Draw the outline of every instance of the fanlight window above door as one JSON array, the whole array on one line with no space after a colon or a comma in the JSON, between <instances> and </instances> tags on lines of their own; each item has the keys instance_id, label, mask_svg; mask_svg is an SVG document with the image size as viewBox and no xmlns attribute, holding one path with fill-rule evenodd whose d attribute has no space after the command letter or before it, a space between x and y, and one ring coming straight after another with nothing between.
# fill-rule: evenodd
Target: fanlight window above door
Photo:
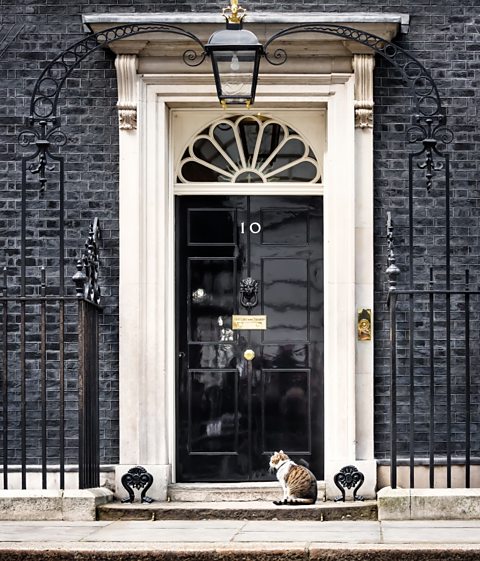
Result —
<instances>
[{"instance_id":1,"label":"fanlight window above door","mask_svg":"<svg viewBox=\"0 0 480 561\"><path fill-rule=\"evenodd\" d=\"M271 118L255 116L232 116L218 120L206 128L191 141L184 153L178 167L177 181L183 183L201 182L255 183L288 182L321 183L321 173L319 161L305 138L285 124Z\"/></svg>"}]
</instances>

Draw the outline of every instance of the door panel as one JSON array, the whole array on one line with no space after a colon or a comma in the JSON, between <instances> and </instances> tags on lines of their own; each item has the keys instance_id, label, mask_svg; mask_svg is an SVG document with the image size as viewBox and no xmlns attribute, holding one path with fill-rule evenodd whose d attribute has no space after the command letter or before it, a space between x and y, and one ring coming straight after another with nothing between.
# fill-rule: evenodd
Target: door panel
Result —
<instances>
[{"instance_id":1,"label":"door panel","mask_svg":"<svg viewBox=\"0 0 480 561\"><path fill-rule=\"evenodd\" d=\"M318 478L323 478L323 306L322 199L318 197L251 197L233 196L197 197L177 197L177 343L179 359L177 378L177 480L182 481L235 481L272 479L267 471L269 454L281 448L294 458L306 460ZM267 316L267 330L232 330L232 314ZM241 280L252 276L258 283L257 301L253 307L243 306L239 291ZM245 360L243 352L251 348L256 354L252 361Z\"/></svg>"}]
</instances>

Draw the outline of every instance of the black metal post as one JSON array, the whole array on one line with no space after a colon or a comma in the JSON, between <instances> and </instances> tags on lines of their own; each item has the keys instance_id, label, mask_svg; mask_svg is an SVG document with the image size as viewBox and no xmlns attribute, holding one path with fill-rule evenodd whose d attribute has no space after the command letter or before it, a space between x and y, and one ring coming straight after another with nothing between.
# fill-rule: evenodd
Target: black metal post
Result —
<instances>
[{"instance_id":1,"label":"black metal post","mask_svg":"<svg viewBox=\"0 0 480 561\"><path fill-rule=\"evenodd\" d=\"M78 303L79 347L79 374L78 381L79 403L79 485L80 489L95 487L99 486L99 435L98 402L98 311L97 306L81 298Z\"/></svg>"},{"instance_id":2,"label":"black metal post","mask_svg":"<svg viewBox=\"0 0 480 561\"><path fill-rule=\"evenodd\" d=\"M2 390L2 401L3 431L3 483L4 489L8 489L8 429L9 425L8 416L8 383L9 375L8 352L8 307L7 268L3 267L3 277L2 296L6 297L2 307L3 311L3 371L2 382L3 386Z\"/></svg>"},{"instance_id":3,"label":"black metal post","mask_svg":"<svg viewBox=\"0 0 480 561\"><path fill-rule=\"evenodd\" d=\"M394 490L397 486L397 343L396 320L396 312L397 294L392 291L389 295L390 331L391 362L390 366L391 370L390 391L391 441L390 478L391 486Z\"/></svg>"},{"instance_id":4,"label":"black metal post","mask_svg":"<svg viewBox=\"0 0 480 561\"><path fill-rule=\"evenodd\" d=\"M429 341L430 383L429 424L429 484L430 488L434 488L435 484L435 466L434 462L435 458L435 368L434 325L434 292L433 294L434 280L433 269L431 266L430 271L430 276L429 311Z\"/></svg>"},{"instance_id":5,"label":"black metal post","mask_svg":"<svg viewBox=\"0 0 480 561\"><path fill-rule=\"evenodd\" d=\"M470 305L469 282L469 271L468 268L465 272L465 359L465 407L466 411L465 428L465 484L466 488L470 488L471 484L471 374L470 351Z\"/></svg>"},{"instance_id":6,"label":"black metal post","mask_svg":"<svg viewBox=\"0 0 480 561\"><path fill-rule=\"evenodd\" d=\"M60 300L59 305L59 457L60 479L60 488L65 490L65 304L64 300Z\"/></svg>"},{"instance_id":7,"label":"black metal post","mask_svg":"<svg viewBox=\"0 0 480 561\"><path fill-rule=\"evenodd\" d=\"M388 300L390 327L390 341L391 359L390 368L391 372L390 387L390 415L391 437L390 479L392 488L396 488L397 484L397 321L396 317L397 295L397 283L400 271L396 264L396 260L394 250L394 227L390 211L387 213L387 224L388 266L386 272L389 284Z\"/></svg>"},{"instance_id":8,"label":"black metal post","mask_svg":"<svg viewBox=\"0 0 480 561\"><path fill-rule=\"evenodd\" d=\"M46 345L46 302L45 298L46 294L46 275L45 268L41 267L41 290L40 294L41 298L40 307L41 312L40 323L40 369L41 391L41 451L42 481L42 489L47 489L47 368Z\"/></svg>"},{"instance_id":9,"label":"black metal post","mask_svg":"<svg viewBox=\"0 0 480 561\"><path fill-rule=\"evenodd\" d=\"M450 253L450 200L449 177L449 159L448 154L445 157L445 173L446 177L445 194L445 255L446 277L446 287L447 291L446 296L446 406L447 410L446 414L447 426L447 447L446 451L447 457L447 488L451 488L452 484L452 431L451 420L452 414L451 383L452 379L451 374L451 296L448 292L451 288Z\"/></svg>"}]
</instances>

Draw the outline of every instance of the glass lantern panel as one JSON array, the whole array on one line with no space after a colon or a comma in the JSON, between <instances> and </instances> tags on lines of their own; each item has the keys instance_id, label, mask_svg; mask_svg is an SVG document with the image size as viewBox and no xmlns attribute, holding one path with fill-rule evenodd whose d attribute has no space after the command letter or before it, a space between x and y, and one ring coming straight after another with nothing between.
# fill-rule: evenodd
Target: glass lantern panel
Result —
<instances>
[{"instance_id":1,"label":"glass lantern panel","mask_svg":"<svg viewBox=\"0 0 480 561\"><path fill-rule=\"evenodd\" d=\"M251 96L253 75L255 59L255 51L225 51L213 53L216 61L219 75L220 83L221 96L225 98L232 98L249 99Z\"/></svg>"}]
</instances>

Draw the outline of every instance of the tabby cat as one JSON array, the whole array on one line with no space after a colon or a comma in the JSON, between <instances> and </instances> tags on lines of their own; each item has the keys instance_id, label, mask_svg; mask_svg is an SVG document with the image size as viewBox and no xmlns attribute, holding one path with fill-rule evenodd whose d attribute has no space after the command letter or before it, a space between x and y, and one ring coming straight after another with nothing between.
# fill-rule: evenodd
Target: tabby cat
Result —
<instances>
[{"instance_id":1,"label":"tabby cat","mask_svg":"<svg viewBox=\"0 0 480 561\"><path fill-rule=\"evenodd\" d=\"M313 473L306 467L297 464L291 460L287 454L280 450L272 455L269 462L270 470L275 472L277 478L282 485L283 493L283 501L274 501L274 505L296 505L315 504L317 497L317 482Z\"/></svg>"}]
</instances>

